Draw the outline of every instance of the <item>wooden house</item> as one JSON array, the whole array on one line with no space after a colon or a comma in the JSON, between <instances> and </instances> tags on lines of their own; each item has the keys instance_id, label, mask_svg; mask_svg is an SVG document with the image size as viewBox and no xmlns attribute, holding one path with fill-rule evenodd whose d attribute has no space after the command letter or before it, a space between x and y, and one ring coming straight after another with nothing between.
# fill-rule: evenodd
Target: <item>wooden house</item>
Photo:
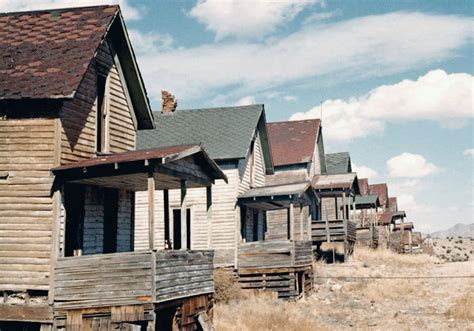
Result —
<instances>
[{"instance_id":1,"label":"wooden house","mask_svg":"<svg viewBox=\"0 0 474 331\"><path fill-rule=\"evenodd\" d=\"M413 232L414 226L412 222L405 222L401 221L403 222L393 224L393 231L390 236L389 247L395 251L402 253L411 253L413 250ZM418 236L417 234L417 245L419 245Z\"/></svg>"},{"instance_id":2,"label":"wooden house","mask_svg":"<svg viewBox=\"0 0 474 331\"><path fill-rule=\"evenodd\" d=\"M209 191L215 179L227 178L199 145L189 145L135 152L137 130L154 128L154 121L142 79L136 63L119 6L97 6L80 8L0 14L0 166L0 330L45 330L65 328L69 330L156 329L188 329L207 322L213 288L212 264L213 252L208 250L156 250L153 242L139 250L134 239L135 191L148 190L147 199L153 202L155 189L164 190L186 187L205 187ZM149 204L147 222L155 224L154 204ZM150 230L148 237L153 239L154 233Z\"/></svg>"},{"instance_id":3,"label":"wooden house","mask_svg":"<svg viewBox=\"0 0 474 331\"><path fill-rule=\"evenodd\" d=\"M369 186L367 177L359 180L360 195L356 195L354 198L354 216L357 226L357 244L374 248L378 247L378 230L376 226L377 214L378 208L380 208L380 202L378 198L378 195L370 194Z\"/></svg>"}]
</instances>

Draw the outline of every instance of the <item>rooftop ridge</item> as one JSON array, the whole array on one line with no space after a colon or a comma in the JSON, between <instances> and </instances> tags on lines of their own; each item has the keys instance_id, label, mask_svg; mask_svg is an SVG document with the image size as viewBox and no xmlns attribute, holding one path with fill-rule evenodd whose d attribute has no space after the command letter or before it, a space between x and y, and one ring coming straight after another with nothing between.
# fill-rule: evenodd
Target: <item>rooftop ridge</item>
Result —
<instances>
[{"instance_id":1,"label":"rooftop ridge","mask_svg":"<svg viewBox=\"0 0 474 331\"><path fill-rule=\"evenodd\" d=\"M114 7L119 8L121 7L117 4L109 5L104 4L102 5L78 6L72 7L64 7L58 8L44 9L34 10L18 11L6 12L0 11L0 16L24 15L35 14L39 14L58 11L73 11L96 8L101 8Z\"/></svg>"}]
</instances>

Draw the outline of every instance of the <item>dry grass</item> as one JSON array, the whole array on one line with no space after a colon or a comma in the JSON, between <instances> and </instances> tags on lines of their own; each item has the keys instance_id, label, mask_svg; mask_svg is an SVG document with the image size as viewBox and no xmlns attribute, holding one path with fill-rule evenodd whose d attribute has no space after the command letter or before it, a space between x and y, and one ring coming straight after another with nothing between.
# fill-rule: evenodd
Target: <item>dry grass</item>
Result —
<instances>
[{"instance_id":1,"label":"dry grass","mask_svg":"<svg viewBox=\"0 0 474 331\"><path fill-rule=\"evenodd\" d=\"M221 302L226 303L232 300L244 298L248 296L240 287L231 270L221 269L217 269L214 271L214 275L215 289L214 298L216 302Z\"/></svg>"},{"instance_id":2,"label":"dry grass","mask_svg":"<svg viewBox=\"0 0 474 331\"><path fill-rule=\"evenodd\" d=\"M468 291L459 297L447 312L447 316L454 318L459 319L474 321L474 287L471 287Z\"/></svg>"},{"instance_id":3,"label":"dry grass","mask_svg":"<svg viewBox=\"0 0 474 331\"><path fill-rule=\"evenodd\" d=\"M355 284L348 284L344 291L347 295L351 296L355 295L362 298L365 298L370 301L378 302L384 300L390 300L413 297L417 297L418 299L422 300L430 296L431 292L424 282L425 281L411 280L398 280L384 279L382 280L378 280L372 281L362 280L355 283Z\"/></svg>"},{"instance_id":4,"label":"dry grass","mask_svg":"<svg viewBox=\"0 0 474 331\"><path fill-rule=\"evenodd\" d=\"M264 331L289 330L308 331L329 329L322 325L317 314L318 310L304 302L286 302L275 298L271 295L267 295L263 292L254 295L244 300L233 301L226 304L217 304L214 309L214 323L216 330L225 331L251 331L255 330Z\"/></svg>"},{"instance_id":5,"label":"dry grass","mask_svg":"<svg viewBox=\"0 0 474 331\"><path fill-rule=\"evenodd\" d=\"M399 254L388 249L379 248L375 250L363 247L357 247L354 253L353 260L368 265L380 265L380 264L403 267L404 266L422 266L432 264L439 261L437 259L428 255L424 254L412 255L414 254Z\"/></svg>"}]
</instances>

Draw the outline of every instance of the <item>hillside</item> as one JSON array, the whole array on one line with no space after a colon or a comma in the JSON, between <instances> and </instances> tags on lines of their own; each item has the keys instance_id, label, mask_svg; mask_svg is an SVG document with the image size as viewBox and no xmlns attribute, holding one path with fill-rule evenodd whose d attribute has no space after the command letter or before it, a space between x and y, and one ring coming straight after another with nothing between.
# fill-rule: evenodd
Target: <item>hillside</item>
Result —
<instances>
[{"instance_id":1,"label":"hillside","mask_svg":"<svg viewBox=\"0 0 474 331\"><path fill-rule=\"evenodd\" d=\"M433 238L439 238L454 237L456 238L460 236L461 237L471 237L472 239L474 232L474 223L468 224L463 224L459 223L447 229L442 231L438 231L431 234Z\"/></svg>"}]
</instances>

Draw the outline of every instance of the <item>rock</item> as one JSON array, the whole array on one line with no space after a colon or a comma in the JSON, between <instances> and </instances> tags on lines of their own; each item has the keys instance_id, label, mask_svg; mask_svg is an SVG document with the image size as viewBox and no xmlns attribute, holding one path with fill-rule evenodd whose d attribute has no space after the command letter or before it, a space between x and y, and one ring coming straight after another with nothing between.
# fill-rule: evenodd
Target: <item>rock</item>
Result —
<instances>
[{"instance_id":1,"label":"rock","mask_svg":"<svg viewBox=\"0 0 474 331\"><path fill-rule=\"evenodd\" d=\"M336 292L341 290L342 289L342 285L340 284L333 284L335 285L331 286L330 290L333 292Z\"/></svg>"}]
</instances>

